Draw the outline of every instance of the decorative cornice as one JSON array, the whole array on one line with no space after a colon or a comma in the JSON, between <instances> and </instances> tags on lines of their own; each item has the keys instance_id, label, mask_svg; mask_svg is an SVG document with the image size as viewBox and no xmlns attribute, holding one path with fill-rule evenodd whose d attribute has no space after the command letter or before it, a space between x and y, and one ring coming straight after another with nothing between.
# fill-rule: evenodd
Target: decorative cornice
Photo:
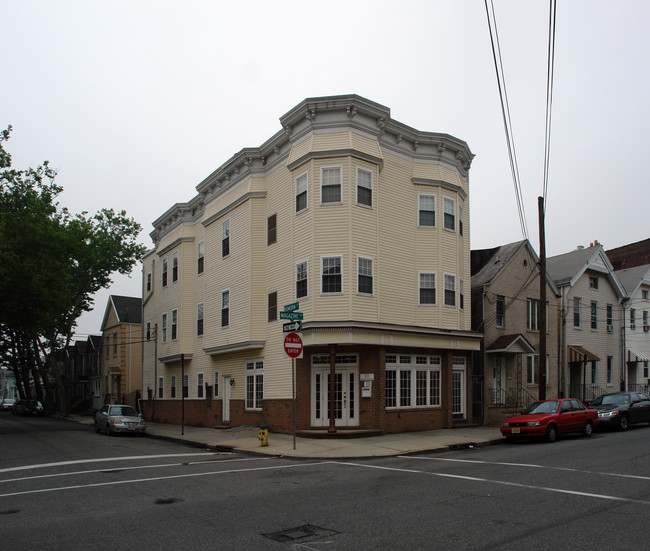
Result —
<instances>
[{"instance_id":1,"label":"decorative cornice","mask_svg":"<svg viewBox=\"0 0 650 551\"><path fill-rule=\"evenodd\" d=\"M472 331L449 330L426 327L401 325L393 324L351 321L312 321L310 322L303 322L302 327L303 332L314 331L345 330L359 330L375 332L385 332L436 337L442 337L454 339L460 339L479 340L483 338L483 333Z\"/></svg>"},{"instance_id":2,"label":"decorative cornice","mask_svg":"<svg viewBox=\"0 0 650 551\"><path fill-rule=\"evenodd\" d=\"M381 171L383 167L383 160L380 158L358 150L352 149L335 149L337 150L319 151L311 151L288 164L287 167L289 170L293 170L297 167L310 160L316 159L347 157L353 157L377 165Z\"/></svg>"},{"instance_id":3,"label":"decorative cornice","mask_svg":"<svg viewBox=\"0 0 650 551\"><path fill-rule=\"evenodd\" d=\"M434 186L443 188L458 193L465 201L467 198L467 194L462 187L445 181L432 179L420 178L412 178L413 185L419 185Z\"/></svg>"},{"instance_id":4,"label":"decorative cornice","mask_svg":"<svg viewBox=\"0 0 650 551\"><path fill-rule=\"evenodd\" d=\"M212 356L227 353L238 351L251 350L256 349L260 349L264 347L267 341L246 341L228 345L219 346L208 348L204 348L205 353Z\"/></svg>"},{"instance_id":5,"label":"decorative cornice","mask_svg":"<svg viewBox=\"0 0 650 551\"><path fill-rule=\"evenodd\" d=\"M196 240L192 235L188 237L182 237L177 239L159 251L157 251L157 255L159 258L163 256L169 252L173 249L177 247L182 243L187 242L193 242Z\"/></svg>"}]
</instances>

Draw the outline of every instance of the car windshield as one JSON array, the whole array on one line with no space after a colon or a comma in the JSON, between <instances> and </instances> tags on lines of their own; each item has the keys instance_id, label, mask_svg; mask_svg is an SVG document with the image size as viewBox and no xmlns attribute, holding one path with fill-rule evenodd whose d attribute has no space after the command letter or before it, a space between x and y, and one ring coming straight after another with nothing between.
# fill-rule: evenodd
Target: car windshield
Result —
<instances>
[{"instance_id":1,"label":"car windshield","mask_svg":"<svg viewBox=\"0 0 650 551\"><path fill-rule=\"evenodd\" d=\"M110 415L117 416L138 416L137 411L133 407L127 406L115 406L110 408Z\"/></svg>"},{"instance_id":2,"label":"car windshield","mask_svg":"<svg viewBox=\"0 0 650 551\"><path fill-rule=\"evenodd\" d=\"M629 394L618 394L616 395L609 395L601 396L597 398L593 401L591 405L595 406L606 405L618 405L625 404L629 403L630 399Z\"/></svg>"},{"instance_id":3,"label":"car windshield","mask_svg":"<svg viewBox=\"0 0 650 551\"><path fill-rule=\"evenodd\" d=\"M558 411L560 401L543 401L541 402L536 402L532 404L521 413L523 414L535 414L554 413Z\"/></svg>"}]
</instances>

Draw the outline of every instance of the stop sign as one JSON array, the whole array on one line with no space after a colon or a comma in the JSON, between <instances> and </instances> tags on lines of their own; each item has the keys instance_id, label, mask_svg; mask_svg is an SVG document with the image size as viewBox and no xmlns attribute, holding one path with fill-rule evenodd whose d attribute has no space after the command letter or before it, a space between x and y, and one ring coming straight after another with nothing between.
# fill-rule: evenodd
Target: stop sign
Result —
<instances>
[{"instance_id":1,"label":"stop sign","mask_svg":"<svg viewBox=\"0 0 650 551\"><path fill-rule=\"evenodd\" d=\"M303 347L302 336L300 333L292 332L286 335L284 339L284 350L287 357L294 358L302 358L303 354Z\"/></svg>"}]
</instances>

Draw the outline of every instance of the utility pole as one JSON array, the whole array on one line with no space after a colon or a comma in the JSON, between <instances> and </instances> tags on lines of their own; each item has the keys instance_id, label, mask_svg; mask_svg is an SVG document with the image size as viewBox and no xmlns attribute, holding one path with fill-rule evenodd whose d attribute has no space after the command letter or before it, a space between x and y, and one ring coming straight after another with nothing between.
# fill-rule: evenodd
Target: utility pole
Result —
<instances>
[{"instance_id":1,"label":"utility pole","mask_svg":"<svg viewBox=\"0 0 650 551\"><path fill-rule=\"evenodd\" d=\"M540 290L539 333L539 389L538 400L546 400L546 328L547 324L546 303L546 256L545 243L544 198L538 196L539 224L540 256Z\"/></svg>"}]
</instances>

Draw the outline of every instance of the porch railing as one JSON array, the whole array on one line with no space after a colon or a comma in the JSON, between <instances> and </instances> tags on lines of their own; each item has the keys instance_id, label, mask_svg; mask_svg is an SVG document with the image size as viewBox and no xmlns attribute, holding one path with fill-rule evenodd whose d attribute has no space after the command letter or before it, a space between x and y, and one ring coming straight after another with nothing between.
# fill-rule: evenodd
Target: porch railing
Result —
<instances>
[{"instance_id":1,"label":"porch railing","mask_svg":"<svg viewBox=\"0 0 650 551\"><path fill-rule=\"evenodd\" d=\"M507 389L501 388L489 388L491 405L504 408L511 414L515 414L527 407L537 399L534 396L524 388L511 388Z\"/></svg>"},{"instance_id":2,"label":"porch railing","mask_svg":"<svg viewBox=\"0 0 650 551\"><path fill-rule=\"evenodd\" d=\"M598 385L592 384L573 384L570 389L570 398L577 398L586 404L599 396L607 393L607 391Z\"/></svg>"},{"instance_id":3,"label":"porch railing","mask_svg":"<svg viewBox=\"0 0 650 551\"><path fill-rule=\"evenodd\" d=\"M645 384L647 385L632 383L628 383L627 387L628 391L633 392L637 392L648 393L650 389L650 385Z\"/></svg>"}]
</instances>

